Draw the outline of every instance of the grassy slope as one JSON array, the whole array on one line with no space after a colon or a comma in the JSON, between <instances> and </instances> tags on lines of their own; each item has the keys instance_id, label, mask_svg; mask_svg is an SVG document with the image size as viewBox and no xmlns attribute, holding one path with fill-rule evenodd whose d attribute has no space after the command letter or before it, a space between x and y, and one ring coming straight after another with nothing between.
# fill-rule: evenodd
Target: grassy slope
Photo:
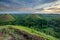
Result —
<instances>
[{"instance_id":1,"label":"grassy slope","mask_svg":"<svg viewBox=\"0 0 60 40\"><path fill-rule=\"evenodd\" d=\"M52 36L48 35L45 34L37 31L31 28L29 28L22 26L11 26L14 28L24 31L33 35L36 35L41 37L46 38L50 40L58 40L58 39Z\"/></svg>"},{"instance_id":2,"label":"grassy slope","mask_svg":"<svg viewBox=\"0 0 60 40\"><path fill-rule=\"evenodd\" d=\"M36 35L42 37L46 39L53 40L58 40L58 39L52 36L48 35L45 34L37 31L31 28L29 28L22 26L16 26L12 25L11 27L16 28L14 29L18 29L24 31L33 35ZM6 25L8 26L0 26L0 31L2 28L6 28L6 29L10 26Z\"/></svg>"}]
</instances>

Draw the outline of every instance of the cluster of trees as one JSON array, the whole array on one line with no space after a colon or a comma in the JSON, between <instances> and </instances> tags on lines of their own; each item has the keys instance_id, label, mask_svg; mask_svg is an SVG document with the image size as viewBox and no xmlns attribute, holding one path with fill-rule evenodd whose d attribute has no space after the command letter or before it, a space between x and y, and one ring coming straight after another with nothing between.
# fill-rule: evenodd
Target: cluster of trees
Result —
<instances>
[{"instance_id":1,"label":"cluster of trees","mask_svg":"<svg viewBox=\"0 0 60 40\"><path fill-rule=\"evenodd\" d=\"M60 20L58 19L57 21L56 19L48 20L42 18L42 20L39 16L39 19L36 15L36 17L30 17L32 16L28 17L25 17L21 18L21 17L16 19L13 21L1 22L0 21L0 25L22 25L27 27L36 29L37 30L45 33L56 37L59 38L60 38L60 30L59 32L60 28ZM34 16L35 16L35 15L34 14Z\"/></svg>"}]
</instances>

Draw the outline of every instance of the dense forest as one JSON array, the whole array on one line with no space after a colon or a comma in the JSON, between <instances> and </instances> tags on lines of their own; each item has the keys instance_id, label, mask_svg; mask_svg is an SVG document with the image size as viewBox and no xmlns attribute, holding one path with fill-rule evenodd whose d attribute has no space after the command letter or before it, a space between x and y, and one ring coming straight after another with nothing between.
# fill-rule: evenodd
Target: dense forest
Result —
<instances>
[{"instance_id":1,"label":"dense forest","mask_svg":"<svg viewBox=\"0 0 60 40\"><path fill-rule=\"evenodd\" d=\"M0 25L20 25L30 28L32 28L38 31L46 33L48 35L50 35L60 39L60 15L58 14L3 14L5 15L1 14L0 17Z\"/></svg>"}]
</instances>

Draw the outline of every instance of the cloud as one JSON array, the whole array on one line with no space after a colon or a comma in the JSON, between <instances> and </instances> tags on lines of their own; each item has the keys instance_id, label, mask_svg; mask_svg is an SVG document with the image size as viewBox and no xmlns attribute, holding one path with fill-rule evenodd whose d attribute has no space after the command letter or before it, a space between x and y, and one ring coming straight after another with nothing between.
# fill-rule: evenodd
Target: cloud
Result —
<instances>
[{"instance_id":1,"label":"cloud","mask_svg":"<svg viewBox=\"0 0 60 40\"><path fill-rule=\"evenodd\" d=\"M53 2L46 4L48 3L45 4L36 6L35 9L38 10L34 13L60 13L60 0L58 0Z\"/></svg>"},{"instance_id":2,"label":"cloud","mask_svg":"<svg viewBox=\"0 0 60 40\"><path fill-rule=\"evenodd\" d=\"M41 13L39 12L48 12L48 8L49 9L48 7L50 7L54 6L51 4L55 4L55 6L58 5L54 3L58 0L0 0L0 12L35 12L33 13L37 12ZM49 10L49 12L50 12L50 11Z\"/></svg>"},{"instance_id":3,"label":"cloud","mask_svg":"<svg viewBox=\"0 0 60 40\"><path fill-rule=\"evenodd\" d=\"M43 11L48 12L52 12L50 13L54 12L57 13L55 12L60 12L60 5L56 5L56 6L46 8L45 7Z\"/></svg>"},{"instance_id":4,"label":"cloud","mask_svg":"<svg viewBox=\"0 0 60 40\"><path fill-rule=\"evenodd\" d=\"M41 11L52 13L60 13L60 1L55 2L53 5L52 5L48 7L46 7Z\"/></svg>"}]
</instances>

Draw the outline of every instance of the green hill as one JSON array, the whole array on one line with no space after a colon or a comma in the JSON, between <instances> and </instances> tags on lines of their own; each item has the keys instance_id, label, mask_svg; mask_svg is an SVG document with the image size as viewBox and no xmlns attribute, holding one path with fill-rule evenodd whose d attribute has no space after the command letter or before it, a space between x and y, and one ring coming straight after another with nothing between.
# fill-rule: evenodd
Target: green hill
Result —
<instances>
[{"instance_id":1,"label":"green hill","mask_svg":"<svg viewBox=\"0 0 60 40\"><path fill-rule=\"evenodd\" d=\"M30 19L29 18L34 20L41 19L43 18L36 14L29 14L31 15L27 15L26 18L26 19Z\"/></svg>"},{"instance_id":2,"label":"green hill","mask_svg":"<svg viewBox=\"0 0 60 40\"><path fill-rule=\"evenodd\" d=\"M2 14L0 15L0 25L22 25L20 27L19 26L15 26L13 28L17 28L18 30L20 30L20 28L28 33L29 33L29 34L33 32L33 34L37 34L37 35L40 35L40 37L43 37L47 39L47 38L51 40L55 39L55 36L57 38L60 39L60 31L59 30L60 30L60 19L59 18L60 18L60 16L59 15L53 15L51 14L50 16L49 14ZM32 30L31 29L32 29ZM27 30L28 30L28 31ZM31 30L31 31L30 30ZM35 31L34 31L35 30ZM49 36L49 37L48 37ZM53 37L52 37L53 36Z\"/></svg>"},{"instance_id":3,"label":"green hill","mask_svg":"<svg viewBox=\"0 0 60 40\"><path fill-rule=\"evenodd\" d=\"M32 28L45 33L49 35L53 36L57 38L60 38L60 30L59 32L60 28L60 21L59 17L60 19L60 14L12 14L16 19L15 23L14 21L15 25L22 25L27 27Z\"/></svg>"},{"instance_id":4,"label":"green hill","mask_svg":"<svg viewBox=\"0 0 60 40\"><path fill-rule=\"evenodd\" d=\"M0 22L4 22L13 21L15 20L13 16L9 14L4 14L0 15Z\"/></svg>"},{"instance_id":5,"label":"green hill","mask_svg":"<svg viewBox=\"0 0 60 40\"><path fill-rule=\"evenodd\" d=\"M8 25L4 26L0 26L0 40L6 40L4 39L9 40L59 40L57 38L44 34L46 33L39 32L31 28L29 28L22 26L17 26L11 25Z\"/></svg>"}]
</instances>

